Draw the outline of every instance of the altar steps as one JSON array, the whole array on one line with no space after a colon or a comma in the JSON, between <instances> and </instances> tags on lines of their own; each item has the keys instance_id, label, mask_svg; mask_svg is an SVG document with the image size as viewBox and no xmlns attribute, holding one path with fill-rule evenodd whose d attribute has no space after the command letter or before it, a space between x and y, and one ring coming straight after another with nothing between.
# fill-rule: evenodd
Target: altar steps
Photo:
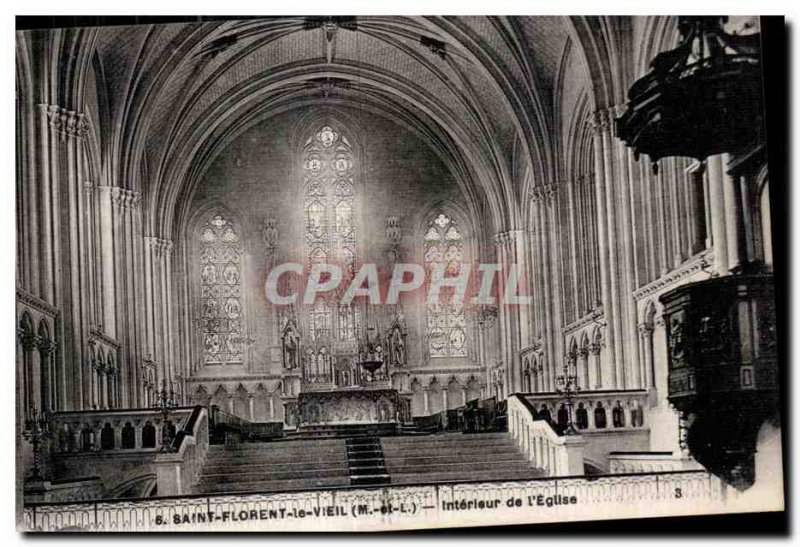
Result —
<instances>
[{"instance_id":1,"label":"altar steps","mask_svg":"<svg viewBox=\"0 0 800 547\"><path fill-rule=\"evenodd\" d=\"M479 433L467 435L459 433L439 433L434 435L416 436L395 435L380 437L362 435L350 438L288 439L278 441L245 443L230 446L211 445L199 481L193 490L198 493L229 492L275 492L318 488L396 484L418 484L473 480L494 481L508 479L526 479L544 476L544 471L532 468L505 433Z\"/></svg>"},{"instance_id":2,"label":"altar steps","mask_svg":"<svg viewBox=\"0 0 800 547\"><path fill-rule=\"evenodd\" d=\"M386 469L380 440L375 437L362 437L360 438L350 438L346 440L347 453L351 485L370 485L387 484L391 481Z\"/></svg>"},{"instance_id":3,"label":"altar steps","mask_svg":"<svg viewBox=\"0 0 800 547\"><path fill-rule=\"evenodd\" d=\"M290 432L286 435L287 440L307 440L361 438L366 437L380 437L396 435L401 431L397 423L390 422L389 423L345 424L305 425L299 427L297 430Z\"/></svg>"},{"instance_id":4,"label":"altar steps","mask_svg":"<svg viewBox=\"0 0 800 547\"><path fill-rule=\"evenodd\" d=\"M327 487L350 486L350 472L348 455L344 439L318 439L314 440L286 440L267 442L242 443L230 446L210 445L199 481L194 490L199 493L228 492L270 492Z\"/></svg>"},{"instance_id":5,"label":"altar steps","mask_svg":"<svg viewBox=\"0 0 800 547\"><path fill-rule=\"evenodd\" d=\"M473 434L443 433L422 437L389 437L381 439L384 459L387 471L393 484L431 483L470 480L480 480L493 481L507 479L530 479L545 476L544 471L530 467L527 460L510 440L506 432Z\"/></svg>"}]
</instances>

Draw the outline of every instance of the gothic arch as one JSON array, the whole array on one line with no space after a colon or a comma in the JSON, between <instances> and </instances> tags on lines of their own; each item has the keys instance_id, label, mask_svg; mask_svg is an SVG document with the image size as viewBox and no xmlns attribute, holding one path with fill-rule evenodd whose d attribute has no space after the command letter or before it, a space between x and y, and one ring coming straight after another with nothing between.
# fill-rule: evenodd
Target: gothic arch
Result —
<instances>
[{"instance_id":1,"label":"gothic arch","mask_svg":"<svg viewBox=\"0 0 800 547\"><path fill-rule=\"evenodd\" d=\"M22 393L21 402L25 417L31 417L34 408L40 409L39 396L37 387L40 377L34 353L36 345L36 333L32 316L25 309L19 317L18 326L18 346L17 350L19 362L18 377L21 385Z\"/></svg>"},{"instance_id":2,"label":"gothic arch","mask_svg":"<svg viewBox=\"0 0 800 547\"><path fill-rule=\"evenodd\" d=\"M493 161L485 150L476 150L476 136L465 129L458 120L449 119L446 107L439 104L420 105L420 101L429 102L423 90L411 89L409 82L400 81L387 74L379 74L350 66L333 66L327 64L304 66L278 70L254 79L243 86L248 89L238 91L226 100L209 108L208 113L180 143L176 142L170 154L187 159L167 165L158 182L166 186L176 186L166 181L179 181L194 184L196 176L190 163L196 160L205 144L217 141L212 135L220 129L218 125L255 115L251 110L269 105L270 112L276 112L277 104L288 99L285 94L275 100L265 100L271 95L275 94L279 86L303 84L323 70L328 77L347 80L356 79L366 88L375 86L375 94L369 95L367 100L373 100L385 93L390 93L390 99L380 99L393 105L399 101L402 106L416 112L421 108L426 116L433 116L435 125L451 129L449 136L461 150L474 150L469 156L473 159L466 163L475 176L470 177L469 184L479 180L485 181L486 201L499 225L509 225L508 199L501 197L508 183L506 174L502 173L504 162ZM165 191L153 205L161 214L153 213L153 222L162 227L154 231L167 232L170 224L174 222L173 213L177 208L166 206L167 200L173 202L180 191L192 192L191 188L176 187ZM239 108L238 112L230 111Z\"/></svg>"},{"instance_id":3,"label":"gothic arch","mask_svg":"<svg viewBox=\"0 0 800 547\"><path fill-rule=\"evenodd\" d=\"M434 201L419 209L410 219L409 224L412 228L413 252L415 258L421 263L424 250L423 237L429 224L435 217L436 213L444 213L457 221L464 240L467 244L465 248L468 253L467 260L477 261L480 257L479 250L484 239L482 227L473 221L468 210L459 204L448 199Z\"/></svg>"},{"instance_id":4,"label":"gothic arch","mask_svg":"<svg viewBox=\"0 0 800 547\"><path fill-rule=\"evenodd\" d=\"M470 323L466 310L471 286L475 285L473 263L476 259L477 244L471 234L475 232L470 223L462 224L465 219L455 204L445 201L438 201L422 211L426 216L418 216L415 223L414 238L415 254L418 261L426 270L425 294L419 303L419 311L417 323L421 335L422 353L426 359L439 358L454 358L463 359L473 355L475 348L471 346ZM459 266L459 276L466 272L469 277L462 302L453 304L442 302L429 302L427 296L430 280L429 264L442 268L457 262ZM446 277L453 277L453 273L444 272Z\"/></svg>"},{"instance_id":5,"label":"gothic arch","mask_svg":"<svg viewBox=\"0 0 800 547\"><path fill-rule=\"evenodd\" d=\"M194 405L209 406L211 397L208 393L203 385L198 385L194 391L191 397L191 404Z\"/></svg>"},{"instance_id":6,"label":"gothic arch","mask_svg":"<svg viewBox=\"0 0 800 547\"><path fill-rule=\"evenodd\" d=\"M242 341L249 336L250 320L248 315L249 285L247 281L247 253L246 238L249 228L240 212L217 200L212 200L198 206L187 224L181 241L183 274L186 280L187 294L183 325L188 329L187 338L193 342L187 345L190 362L204 366L208 363L217 363L213 355L221 355L219 363L232 363L247 366L249 362L249 351ZM205 232L210 233L213 241L206 241ZM208 320L219 322L219 331ZM211 353L212 348L220 348L217 353ZM200 318L207 319L201 326ZM225 241L228 233L233 234Z\"/></svg>"},{"instance_id":7,"label":"gothic arch","mask_svg":"<svg viewBox=\"0 0 800 547\"><path fill-rule=\"evenodd\" d=\"M596 325L592 331L592 342L598 344L602 344L603 342L603 331L601 327L602 326Z\"/></svg>"}]
</instances>

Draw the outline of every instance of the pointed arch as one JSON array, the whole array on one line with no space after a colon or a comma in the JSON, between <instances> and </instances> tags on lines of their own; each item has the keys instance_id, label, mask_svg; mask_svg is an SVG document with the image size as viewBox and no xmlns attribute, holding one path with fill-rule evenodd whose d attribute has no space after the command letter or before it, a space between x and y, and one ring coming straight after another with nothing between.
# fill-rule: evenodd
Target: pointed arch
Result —
<instances>
[{"instance_id":1,"label":"pointed arch","mask_svg":"<svg viewBox=\"0 0 800 547\"><path fill-rule=\"evenodd\" d=\"M194 391L191 397L191 404L194 405L208 406L211 398L207 391L203 385L198 385Z\"/></svg>"},{"instance_id":2,"label":"pointed arch","mask_svg":"<svg viewBox=\"0 0 800 547\"><path fill-rule=\"evenodd\" d=\"M430 211L420 239L422 247L422 263L425 268L428 282L433 279L435 270L442 269L444 277L456 277L463 273L464 268L469 268L469 246L459 219L455 216L448 214L448 208L441 204ZM425 300L425 349L425 354L432 358L463 357L468 356L466 314L463 299L454 298L455 287L443 287L439 300L434 302Z\"/></svg>"},{"instance_id":3,"label":"pointed arch","mask_svg":"<svg viewBox=\"0 0 800 547\"><path fill-rule=\"evenodd\" d=\"M198 352L203 366L223 365L245 365L245 350L243 342L247 332L246 309L246 286L244 282L245 228L238 214L219 202L211 202L199 208L193 217L188 234L191 249L189 270L194 292L194 320Z\"/></svg>"}]
</instances>

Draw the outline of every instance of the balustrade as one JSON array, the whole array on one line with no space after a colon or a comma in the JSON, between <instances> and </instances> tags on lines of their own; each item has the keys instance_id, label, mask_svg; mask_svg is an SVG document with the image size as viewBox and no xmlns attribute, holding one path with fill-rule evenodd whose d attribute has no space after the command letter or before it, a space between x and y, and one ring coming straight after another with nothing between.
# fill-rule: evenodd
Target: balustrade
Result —
<instances>
[{"instance_id":1,"label":"balustrade","mask_svg":"<svg viewBox=\"0 0 800 547\"><path fill-rule=\"evenodd\" d=\"M160 448L164 424L163 415L159 410L149 409L122 409L118 410L61 412L52 413L50 418L53 435L53 449L55 453L130 451L155 451ZM166 426L177 431L183 427L192 412L192 407L180 407L171 412Z\"/></svg>"},{"instance_id":2,"label":"balustrade","mask_svg":"<svg viewBox=\"0 0 800 547\"><path fill-rule=\"evenodd\" d=\"M534 414L536 409L522 396L514 394L508 398L507 403L509 435L527 457L532 466L542 469L550 476L568 476L584 474L584 439L579 435L559 435L553 428L550 421Z\"/></svg>"},{"instance_id":3,"label":"balustrade","mask_svg":"<svg viewBox=\"0 0 800 547\"><path fill-rule=\"evenodd\" d=\"M209 441L209 418L205 407L197 406L192 409L183 429L176 436L174 446L176 451L162 453L157 456L155 462L159 496L189 494L198 479L208 451Z\"/></svg>"},{"instance_id":4,"label":"balustrade","mask_svg":"<svg viewBox=\"0 0 800 547\"><path fill-rule=\"evenodd\" d=\"M628 428L645 428L645 410L647 409L649 394L647 390L616 390L614 391L595 391L579 393L569 398L565 395L556 393L548 393L522 394L526 401L534 407L537 415L550 422L555 429L560 431L566 428L570 420L577 430L594 430Z\"/></svg>"}]
</instances>

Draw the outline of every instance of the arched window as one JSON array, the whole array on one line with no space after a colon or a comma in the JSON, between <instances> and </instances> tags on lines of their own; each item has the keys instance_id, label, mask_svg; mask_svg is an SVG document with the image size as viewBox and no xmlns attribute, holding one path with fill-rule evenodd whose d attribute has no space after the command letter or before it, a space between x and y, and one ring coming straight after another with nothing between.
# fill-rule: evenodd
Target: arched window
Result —
<instances>
[{"instance_id":1,"label":"arched window","mask_svg":"<svg viewBox=\"0 0 800 547\"><path fill-rule=\"evenodd\" d=\"M198 282L200 289L200 306L199 317L203 362L208 365L242 364L244 359L242 340L245 326L242 278L242 249L239 229L227 215L216 211L200 225L197 236L199 247Z\"/></svg>"},{"instance_id":2,"label":"arched window","mask_svg":"<svg viewBox=\"0 0 800 547\"><path fill-rule=\"evenodd\" d=\"M463 302L453 298L455 287L443 287L438 302L428 302L426 309L427 322L426 327L428 351L431 357L459 357L467 355L466 340L466 328ZM424 260L427 279L431 280L434 269L437 265L443 265L445 277L456 277L460 272L464 258L464 247L462 233L456 221L443 213L439 213L428 225L424 237Z\"/></svg>"},{"instance_id":3,"label":"arched window","mask_svg":"<svg viewBox=\"0 0 800 547\"><path fill-rule=\"evenodd\" d=\"M42 319L40 321L37 333L38 334L40 367L41 376L40 380L41 386L41 400L42 410L49 412L54 411L57 406L57 378L55 370L55 344L52 340L48 324Z\"/></svg>"},{"instance_id":4,"label":"arched window","mask_svg":"<svg viewBox=\"0 0 800 547\"><path fill-rule=\"evenodd\" d=\"M31 316L24 311L19 323L19 329L18 334L20 342L20 347L22 366L21 372L23 401L23 406L26 417L33 417L33 409L37 407L36 390L36 381L39 376L38 371L34 369L34 357L33 353L37 343Z\"/></svg>"},{"instance_id":5,"label":"arched window","mask_svg":"<svg viewBox=\"0 0 800 547\"><path fill-rule=\"evenodd\" d=\"M343 279L347 281L355 275L357 258L356 199L355 163L351 143L334 125L322 125L304 143L301 156L302 178L304 192L303 207L305 241L307 246L307 264L309 268L316 263L327 263L339 265L342 270ZM353 304L348 306L316 302L309 312L310 335L313 340L326 340L333 336L345 341L355 341L360 321L360 314Z\"/></svg>"}]
</instances>

